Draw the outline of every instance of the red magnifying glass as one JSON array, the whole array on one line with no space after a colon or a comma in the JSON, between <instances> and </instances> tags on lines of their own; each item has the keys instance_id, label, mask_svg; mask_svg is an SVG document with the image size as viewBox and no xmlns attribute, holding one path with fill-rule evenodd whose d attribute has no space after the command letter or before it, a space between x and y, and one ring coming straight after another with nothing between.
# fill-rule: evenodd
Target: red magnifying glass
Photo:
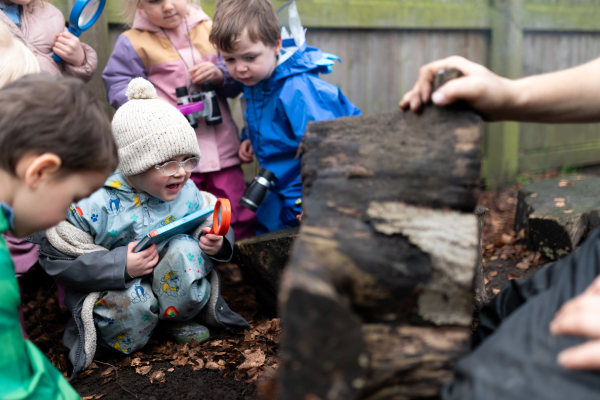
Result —
<instances>
[{"instance_id":1,"label":"red magnifying glass","mask_svg":"<svg viewBox=\"0 0 600 400\"><path fill-rule=\"evenodd\" d=\"M225 198L218 198L215 205L213 213L213 224L210 233L222 236L228 232L230 226L231 214L231 208L230 201Z\"/></svg>"}]
</instances>

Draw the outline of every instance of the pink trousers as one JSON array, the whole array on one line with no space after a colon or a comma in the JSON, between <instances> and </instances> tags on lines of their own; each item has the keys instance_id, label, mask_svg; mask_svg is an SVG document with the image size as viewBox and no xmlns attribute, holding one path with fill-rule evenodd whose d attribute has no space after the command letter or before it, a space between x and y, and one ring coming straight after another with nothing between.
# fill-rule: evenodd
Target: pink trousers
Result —
<instances>
[{"instance_id":1,"label":"pink trousers","mask_svg":"<svg viewBox=\"0 0 600 400\"><path fill-rule=\"evenodd\" d=\"M23 238L17 238L8 232L4 232L4 237L15 267L16 275L20 276L26 273L38 260L38 252L39 246L30 242Z\"/></svg>"},{"instance_id":2,"label":"pink trousers","mask_svg":"<svg viewBox=\"0 0 600 400\"><path fill-rule=\"evenodd\" d=\"M206 173L192 173L191 178L199 189L210 193L218 197L224 197L230 199L232 210L231 225L234 229L236 241L246 238L254 236L256 227L256 214L240 204L240 200L246 188L243 172L240 166L238 165L217 171Z\"/></svg>"}]
</instances>

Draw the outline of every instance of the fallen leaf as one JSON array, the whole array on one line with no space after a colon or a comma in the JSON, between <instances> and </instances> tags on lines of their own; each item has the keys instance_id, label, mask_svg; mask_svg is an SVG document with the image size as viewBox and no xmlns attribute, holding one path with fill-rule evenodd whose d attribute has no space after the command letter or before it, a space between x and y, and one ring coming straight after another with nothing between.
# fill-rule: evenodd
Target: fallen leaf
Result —
<instances>
[{"instance_id":1,"label":"fallen leaf","mask_svg":"<svg viewBox=\"0 0 600 400\"><path fill-rule=\"evenodd\" d=\"M236 368L240 369L248 369L262 366L264 363L266 358L264 352L260 349L251 350L251 349L244 351L245 361Z\"/></svg>"},{"instance_id":2,"label":"fallen leaf","mask_svg":"<svg viewBox=\"0 0 600 400\"><path fill-rule=\"evenodd\" d=\"M569 180L563 179L561 179L558 184L558 187L562 187L575 185L574 184L574 182Z\"/></svg>"},{"instance_id":3,"label":"fallen leaf","mask_svg":"<svg viewBox=\"0 0 600 400\"><path fill-rule=\"evenodd\" d=\"M509 274L508 277L509 280L516 279L517 279L520 277L514 274Z\"/></svg>"},{"instance_id":4,"label":"fallen leaf","mask_svg":"<svg viewBox=\"0 0 600 400\"><path fill-rule=\"evenodd\" d=\"M158 370L160 371L155 371L149 378L151 383L155 383L155 382L159 383L163 383L166 381L166 377L164 373L165 372Z\"/></svg>"},{"instance_id":5,"label":"fallen leaf","mask_svg":"<svg viewBox=\"0 0 600 400\"><path fill-rule=\"evenodd\" d=\"M207 369L214 369L221 370L225 369L225 367L213 361L210 361L205 364L205 365Z\"/></svg>"},{"instance_id":6,"label":"fallen leaf","mask_svg":"<svg viewBox=\"0 0 600 400\"><path fill-rule=\"evenodd\" d=\"M569 209L567 210L562 210L563 213L568 214L573 213L574 210L573 209Z\"/></svg>"},{"instance_id":7,"label":"fallen leaf","mask_svg":"<svg viewBox=\"0 0 600 400\"><path fill-rule=\"evenodd\" d=\"M153 366L147 365L145 366L141 366L136 368L136 373L140 375L146 375L151 371L152 367Z\"/></svg>"},{"instance_id":8,"label":"fallen leaf","mask_svg":"<svg viewBox=\"0 0 600 400\"><path fill-rule=\"evenodd\" d=\"M101 378L102 377L106 377L110 375L114 370L114 369L115 368L111 367L100 373Z\"/></svg>"},{"instance_id":9,"label":"fallen leaf","mask_svg":"<svg viewBox=\"0 0 600 400\"><path fill-rule=\"evenodd\" d=\"M205 364L203 360L204 359L195 359L196 365L192 364L192 367L194 371L197 371L204 368Z\"/></svg>"},{"instance_id":10,"label":"fallen leaf","mask_svg":"<svg viewBox=\"0 0 600 400\"><path fill-rule=\"evenodd\" d=\"M489 278L490 277L494 277L498 275L498 272L496 271L492 271L488 273Z\"/></svg>"},{"instance_id":11,"label":"fallen leaf","mask_svg":"<svg viewBox=\"0 0 600 400\"><path fill-rule=\"evenodd\" d=\"M528 196L534 198L535 198L539 195L537 193L533 193Z\"/></svg>"},{"instance_id":12,"label":"fallen leaf","mask_svg":"<svg viewBox=\"0 0 600 400\"><path fill-rule=\"evenodd\" d=\"M139 357L135 357L137 358L132 359L130 365L131 366L137 366L142 365L141 359Z\"/></svg>"},{"instance_id":13,"label":"fallen leaf","mask_svg":"<svg viewBox=\"0 0 600 400\"><path fill-rule=\"evenodd\" d=\"M523 261L516 264L516 268L520 269L525 270L529 268L531 264L530 263L526 261Z\"/></svg>"},{"instance_id":14,"label":"fallen leaf","mask_svg":"<svg viewBox=\"0 0 600 400\"><path fill-rule=\"evenodd\" d=\"M189 357L185 356L179 356L174 360L170 362L170 363L175 366L182 366L186 365L189 361Z\"/></svg>"},{"instance_id":15,"label":"fallen leaf","mask_svg":"<svg viewBox=\"0 0 600 400\"><path fill-rule=\"evenodd\" d=\"M514 236L509 234L503 233L501 237L501 240L503 244L512 244L514 241Z\"/></svg>"}]
</instances>

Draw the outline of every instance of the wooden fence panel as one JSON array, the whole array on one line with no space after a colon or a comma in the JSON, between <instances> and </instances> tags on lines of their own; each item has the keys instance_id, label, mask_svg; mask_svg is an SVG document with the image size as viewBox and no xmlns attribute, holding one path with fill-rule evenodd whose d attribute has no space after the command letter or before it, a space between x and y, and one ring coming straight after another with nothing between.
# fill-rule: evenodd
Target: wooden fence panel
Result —
<instances>
[{"instance_id":1,"label":"wooden fence panel","mask_svg":"<svg viewBox=\"0 0 600 400\"><path fill-rule=\"evenodd\" d=\"M525 172L541 170L551 167L574 166L581 166L600 163L600 124L573 124L555 125L533 124L521 124L519 148L519 172ZM524 46L527 50L524 55L523 70L525 75L537 74L570 67L586 62L600 54L600 32L563 32L559 33L545 32L526 32L524 36Z\"/></svg>"},{"instance_id":2,"label":"wooden fence panel","mask_svg":"<svg viewBox=\"0 0 600 400\"><path fill-rule=\"evenodd\" d=\"M600 53L600 27L597 20L600 10L600 0L299 0L297 4L303 22L308 28L308 43L340 56L344 63L336 65L331 75L324 75L325 79L341 87L351 100L361 108L366 115L394 110L401 96L415 81L419 67L429 61L456 53L486 65L501 75L515 77L565 68L597 57ZM599 124L558 126L509 123L489 124L484 141L483 175L492 188L516 178L517 173L565 165L573 166L594 164L600 161L600 140L596 139ZM82 40L93 45L100 54L99 71L103 68L118 35L124 28L121 24L124 0L109 0L103 20L82 36ZM90 83L93 90L105 99L99 72ZM202 6L210 16L214 13L216 0L201 0ZM74 0L53 1L66 15ZM272 0L276 8L283 4L285 0Z\"/></svg>"},{"instance_id":3,"label":"wooden fence panel","mask_svg":"<svg viewBox=\"0 0 600 400\"><path fill-rule=\"evenodd\" d=\"M307 31L307 43L328 52L338 55L342 60L342 64L336 64L332 74L321 76L326 80L340 87L349 98L367 115L396 110L398 102L404 92L411 88L417 77L419 67L425 63L452 54L459 54L479 62L485 62L487 55L487 37L485 33L473 31L430 31L331 29L312 28Z\"/></svg>"}]
</instances>

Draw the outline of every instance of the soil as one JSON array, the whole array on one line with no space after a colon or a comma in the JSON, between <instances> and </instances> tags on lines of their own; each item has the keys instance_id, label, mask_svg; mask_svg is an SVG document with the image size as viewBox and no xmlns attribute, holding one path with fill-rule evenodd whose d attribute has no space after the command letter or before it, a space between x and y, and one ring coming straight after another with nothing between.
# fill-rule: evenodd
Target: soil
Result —
<instances>
[{"instance_id":1,"label":"soil","mask_svg":"<svg viewBox=\"0 0 600 400\"><path fill-rule=\"evenodd\" d=\"M71 382L84 399L185 399L222 400L269 399L273 389L273 378L278 366L277 352L280 332L279 319L261 314L253 289L245 283L236 264L219 265L223 283L223 295L232 309L237 311L249 321L251 329L241 334L231 334L224 331L212 330L210 340L204 343L178 344L159 334L155 335L144 349L128 356L113 352L98 354L90 367ZM515 185L500 192L483 192L479 204L487 208L482 241L485 288L490 297L499 292L509 279L526 278L547 261L540 253L531 251L523 244L522 235L513 229L515 211L519 186ZM23 308L29 337L66 376L69 367L66 348L62 345L61 338L69 313L58 305L55 282L41 272L35 270L21 279L23 287Z\"/></svg>"}]
</instances>

